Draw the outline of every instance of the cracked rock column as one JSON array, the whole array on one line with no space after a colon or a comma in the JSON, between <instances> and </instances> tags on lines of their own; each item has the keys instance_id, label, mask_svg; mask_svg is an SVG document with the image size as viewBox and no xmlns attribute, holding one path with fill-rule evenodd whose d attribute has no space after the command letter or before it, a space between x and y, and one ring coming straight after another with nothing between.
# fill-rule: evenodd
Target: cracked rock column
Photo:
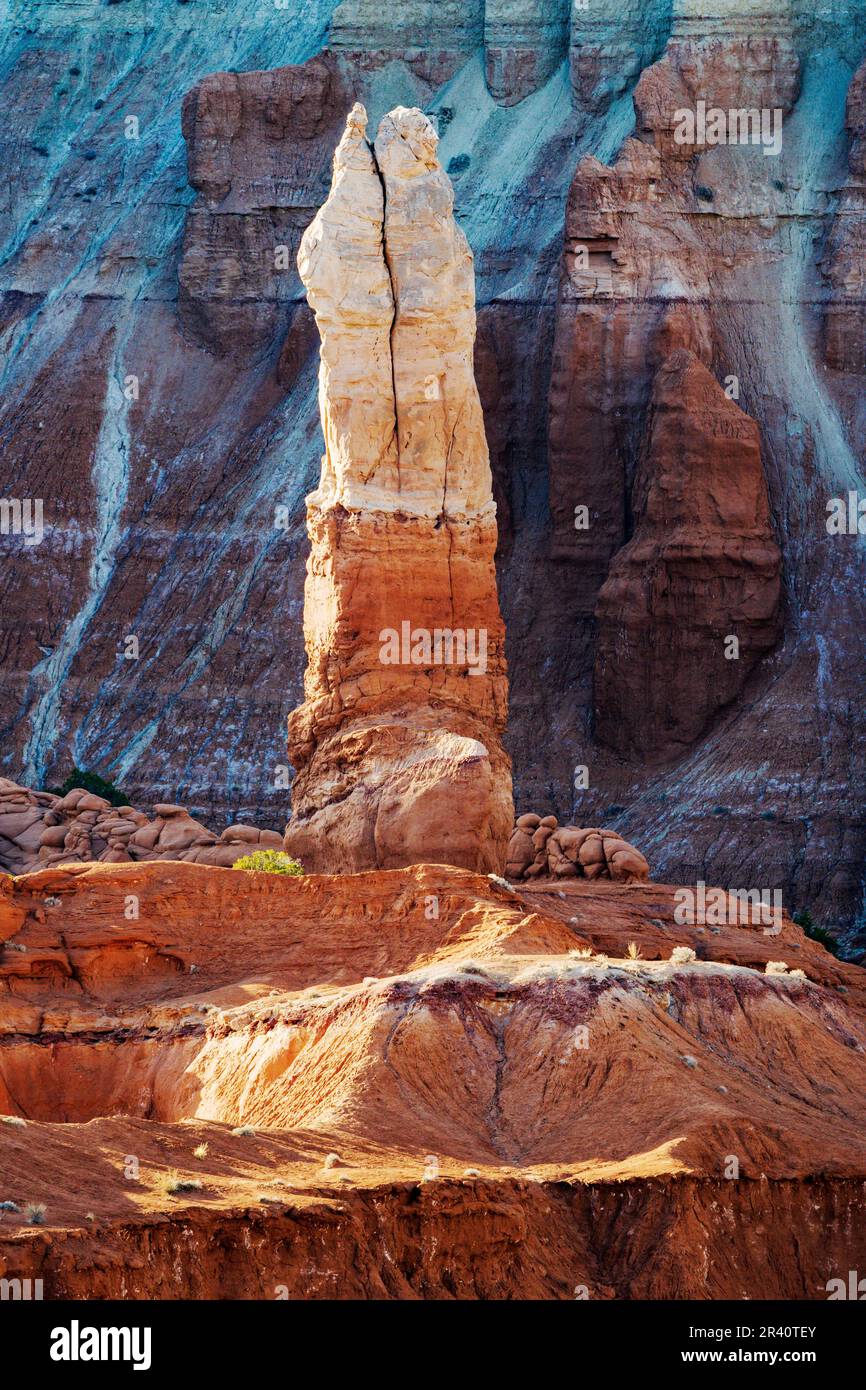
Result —
<instances>
[{"instance_id":1,"label":"cracked rock column","mask_svg":"<svg viewBox=\"0 0 866 1390\"><path fill-rule=\"evenodd\" d=\"M356 104L335 154L331 194L303 238L297 262L321 336L320 403L325 449L319 486L306 500L310 547L304 613L307 666L304 703L289 718L289 751L296 773L285 845L312 872L350 872L431 860L488 872L502 869L513 816L510 763L500 741L508 713L504 637L495 584L496 522L483 420L472 367L475 324L473 263L470 248L453 218L453 192L436 156L437 135L421 111L398 108L382 120L373 152L366 138L366 112Z\"/></svg>"}]
</instances>

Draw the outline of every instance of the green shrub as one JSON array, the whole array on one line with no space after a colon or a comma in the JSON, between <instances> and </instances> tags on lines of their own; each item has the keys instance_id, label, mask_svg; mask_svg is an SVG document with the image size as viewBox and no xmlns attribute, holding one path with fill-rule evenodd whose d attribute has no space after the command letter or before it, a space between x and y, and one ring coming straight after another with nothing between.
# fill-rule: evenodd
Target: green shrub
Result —
<instances>
[{"instance_id":1,"label":"green shrub","mask_svg":"<svg viewBox=\"0 0 866 1390\"><path fill-rule=\"evenodd\" d=\"M806 936L820 944L829 952L835 956L839 955L839 944L828 930L815 923L810 912L806 909L794 913L792 919L804 932Z\"/></svg>"},{"instance_id":2,"label":"green shrub","mask_svg":"<svg viewBox=\"0 0 866 1390\"><path fill-rule=\"evenodd\" d=\"M130 804L127 795L96 773L74 767L61 786L46 789L59 796L64 796L73 789L80 788L106 799L114 806L125 806Z\"/></svg>"},{"instance_id":3,"label":"green shrub","mask_svg":"<svg viewBox=\"0 0 866 1390\"><path fill-rule=\"evenodd\" d=\"M300 862L292 858L284 852L272 849L256 850L248 855L243 855L234 862L233 869L299 876L304 875L304 870Z\"/></svg>"}]
</instances>

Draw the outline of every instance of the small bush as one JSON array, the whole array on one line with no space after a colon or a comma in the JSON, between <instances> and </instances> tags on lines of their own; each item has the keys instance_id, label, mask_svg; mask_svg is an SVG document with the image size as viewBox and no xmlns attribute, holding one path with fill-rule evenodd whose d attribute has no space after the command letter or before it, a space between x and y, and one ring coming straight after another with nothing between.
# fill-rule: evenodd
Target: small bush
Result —
<instances>
[{"instance_id":1,"label":"small bush","mask_svg":"<svg viewBox=\"0 0 866 1390\"><path fill-rule=\"evenodd\" d=\"M570 958L587 960L592 958L593 954L593 950L590 948L581 948L579 949L573 949L568 952Z\"/></svg>"},{"instance_id":2,"label":"small bush","mask_svg":"<svg viewBox=\"0 0 866 1390\"><path fill-rule=\"evenodd\" d=\"M255 1129L247 1125L243 1125L232 1129L231 1134L236 1137L255 1137Z\"/></svg>"},{"instance_id":3,"label":"small bush","mask_svg":"<svg viewBox=\"0 0 866 1390\"><path fill-rule=\"evenodd\" d=\"M112 806L129 806L129 799L126 794L96 773L74 767L60 787L47 789L58 796L64 796L73 789L80 788L108 800Z\"/></svg>"},{"instance_id":4,"label":"small bush","mask_svg":"<svg viewBox=\"0 0 866 1390\"><path fill-rule=\"evenodd\" d=\"M25 1209L25 1214L28 1222L33 1225L40 1225L44 1224L47 1208L45 1204L39 1203L31 1203Z\"/></svg>"},{"instance_id":5,"label":"small bush","mask_svg":"<svg viewBox=\"0 0 866 1390\"><path fill-rule=\"evenodd\" d=\"M8 1125L18 1127L22 1127L26 1126L26 1121L22 1118L18 1116L3 1114L5 1115L0 1115L0 1121Z\"/></svg>"},{"instance_id":6,"label":"small bush","mask_svg":"<svg viewBox=\"0 0 866 1390\"><path fill-rule=\"evenodd\" d=\"M639 945L635 941L630 941L627 948L628 958L634 960L641 959L641 953Z\"/></svg>"},{"instance_id":7,"label":"small bush","mask_svg":"<svg viewBox=\"0 0 866 1390\"><path fill-rule=\"evenodd\" d=\"M827 929L816 924L809 910L802 910L793 914L792 920L799 925L807 937L821 945L834 956L839 956L839 943Z\"/></svg>"},{"instance_id":8,"label":"small bush","mask_svg":"<svg viewBox=\"0 0 866 1390\"><path fill-rule=\"evenodd\" d=\"M782 961L771 961L767 960L765 967L765 975L783 975L788 973L788 966L786 962Z\"/></svg>"},{"instance_id":9,"label":"small bush","mask_svg":"<svg viewBox=\"0 0 866 1390\"><path fill-rule=\"evenodd\" d=\"M676 946L671 953L670 961L674 964L684 964L696 961L696 953L692 948L684 946Z\"/></svg>"},{"instance_id":10,"label":"small bush","mask_svg":"<svg viewBox=\"0 0 866 1390\"><path fill-rule=\"evenodd\" d=\"M207 1157L209 1150L209 1145L205 1142L196 1146L193 1151L193 1156L198 1159L203 1159Z\"/></svg>"},{"instance_id":11,"label":"small bush","mask_svg":"<svg viewBox=\"0 0 866 1390\"><path fill-rule=\"evenodd\" d=\"M163 1190L170 1195L193 1191L201 1191L203 1186L200 1180L181 1177L177 1172L166 1174L162 1181Z\"/></svg>"},{"instance_id":12,"label":"small bush","mask_svg":"<svg viewBox=\"0 0 866 1390\"><path fill-rule=\"evenodd\" d=\"M304 876L304 870L301 863L284 852L272 849L265 849L256 851L238 858L233 865L233 869L296 876Z\"/></svg>"}]
</instances>

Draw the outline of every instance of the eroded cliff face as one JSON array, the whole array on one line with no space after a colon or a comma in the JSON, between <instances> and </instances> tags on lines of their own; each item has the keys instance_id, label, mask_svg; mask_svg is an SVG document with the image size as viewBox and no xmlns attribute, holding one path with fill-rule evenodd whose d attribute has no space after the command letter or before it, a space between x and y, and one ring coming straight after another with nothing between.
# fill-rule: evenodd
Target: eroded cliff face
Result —
<instances>
[{"instance_id":1,"label":"eroded cliff face","mask_svg":"<svg viewBox=\"0 0 866 1390\"><path fill-rule=\"evenodd\" d=\"M302 240L298 264L321 335L320 402L325 447L320 484L307 501L311 552L305 596L306 702L289 720L289 754L297 773L285 846L311 870L354 871L431 860L491 871L501 869L513 819L509 760L501 744L507 713L504 631L498 607L494 566L496 525L484 424L472 368L475 327L473 261L467 240L454 221L452 188L436 157L437 136L423 112L399 107L381 120L373 152L366 138L366 111L356 104L335 155L331 194Z\"/></svg>"},{"instance_id":2,"label":"eroded cliff face","mask_svg":"<svg viewBox=\"0 0 866 1390\"><path fill-rule=\"evenodd\" d=\"M513 106L544 85L566 57L571 31L571 0L486 0L484 8L484 39L485 73L488 89L494 100Z\"/></svg>"},{"instance_id":3,"label":"eroded cliff face","mask_svg":"<svg viewBox=\"0 0 866 1390\"><path fill-rule=\"evenodd\" d=\"M827 503L859 475L857 412L837 416L831 392L848 403L863 390L850 376L827 380L809 365L821 338L823 307L815 276L822 241L829 231L839 164L833 133L848 76L795 7L676 6L665 56L643 72L634 92L636 132L611 164L584 158L577 169L568 205L550 394L550 489L552 548L579 634L571 669L594 714L572 745L575 764L590 768L590 789L577 796L571 816L582 825L618 809L617 829L638 842L662 872L688 881L711 863L725 877L778 883L793 906L810 899L817 914L858 921L862 832L850 750L862 741L861 721L845 694L859 679L838 627L839 593L853 612L861 613L860 542L826 534ZM684 428L663 438L653 400L667 357L684 349L716 378L719 417L716 442L706 439L686 393L671 406ZM708 110L756 109L767 122L759 141L683 139L682 111L696 115L699 101ZM845 215L856 189L835 217L833 263L843 277L844 244L856 243L858 220ZM709 479L727 469L739 477L749 518L737 517ZM655 529L647 515L647 498L661 499L678 471L684 488L674 512ZM751 651L744 664L720 660L723 633L734 636L745 619ZM844 315L857 311L838 296L828 309L825 342L838 340ZM773 827L773 847L744 828L746 802ZM652 616L681 605L679 620L663 631ZM681 471L693 443L710 466ZM673 575L674 527L684 567ZM849 129L856 125L857 86L848 104ZM779 555L784 598L779 608Z\"/></svg>"},{"instance_id":4,"label":"eroded cliff face","mask_svg":"<svg viewBox=\"0 0 866 1390\"><path fill-rule=\"evenodd\" d=\"M643 4L640 0L572 0L572 8L569 57L571 79L576 102L593 113L605 110L611 102L629 90L635 79L661 52L670 31L673 9L682 10L682 4L672 5L671 0L660 0L654 5Z\"/></svg>"},{"instance_id":5,"label":"eroded cliff face","mask_svg":"<svg viewBox=\"0 0 866 1390\"><path fill-rule=\"evenodd\" d=\"M298 334L306 312L298 303L294 266L301 237L314 207L326 196L326 153L338 140L347 106L351 104L352 85L328 54L301 65L268 72L217 73L207 77L183 99L182 122L190 184L198 195L185 218L183 248L178 273L178 315L183 334L218 358L230 358L236 368L283 348L284 339Z\"/></svg>"},{"instance_id":6,"label":"eroded cliff face","mask_svg":"<svg viewBox=\"0 0 866 1390\"><path fill-rule=\"evenodd\" d=\"M735 925L677 924L675 889L666 885L576 881L508 889L469 872L442 866L294 880L185 863L57 867L0 883L0 1112L0 1201L0 1275L45 1279L45 1298L276 1297L278 1285L292 1297L575 1298L709 1297L827 1298L827 1281L857 1267L864 1254L865 973L833 958L784 916L772 933L747 909ZM44 1225L27 1224L28 1203L45 1203Z\"/></svg>"},{"instance_id":7,"label":"eroded cliff face","mask_svg":"<svg viewBox=\"0 0 866 1390\"><path fill-rule=\"evenodd\" d=\"M316 485L321 447L316 419L316 330L293 264L301 233L327 194L331 154L353 100L364 99L375 119L398 103L423 107L440 132L440 159L454 185L456 213L474 248L479 328L475 360L497 500L501 605L509 640L510 730L518 809L552 810L561 821L613 825L671 877L767 884L855 942L861 918L864 851L859 672L850 636L864 625L861 540L825 535L826 500L859 487L866 426L857 344L860 98L864 5L819 10L807 3L600 5L365 6L324 2L266 15L257 0L237 0L231 26L199 24L194 6L107 5L14 2L0 52L9 116L1 137L12 178L0 214L3 243L2 497L45 499L46 533L39 546L3 533L2 771L34 787L57 784L76 761L122 785L136 805L177 799L216 829L237 817L282 830L288 805L284 713L301 699L304 496ZM634 478L645 449L652 384L664 358L684 346L723 384L739 379L739 405L757 424L784 589L784 634L694 743L648 773L639 757L615 755L595 737L596 604L615 555L634 537ZM674 113L699 101L783 111L783 149L677 146ZM590 789L575 798L574 767L589 767ZM574 529L575 506L589 505L590 530ZM141 139L126 138L129 115L139 119ZM128 635L140 642L136 661L125 656Z\"/></svg>"},{"instance_id":8,"label":"eroded cliff face","mask_svg":"<svg viewBox=\"0 0 866 1390\"><path fill-rule=\"evenodd\" d=\"M45 533L39 546L3 532L1 769L42 788L62 782L70 765L99 766L139 804L179 799L217 826L241 812L283 830L286 790L277 791L286 705L301 691L304 457L313 462L315 326L305 305L295 344L308 334L307 349L295 351L289 326L302 292L295 271L273 273L275 244L296 242L326 192L328 159L346 114L342 103L313 160L312 111L322 111L322 47L331 4L308 4L301 19L240 0L229 24L204 22L195 6L22 4L15 2L4 15L0 64L13 121L4 127L4 164L16 170L15 190L0 209L4 257L2 311L2 496L43 498ZM201 139L190 152L191 188L180 108L199 81L230 67L252 72L203 81ZM299 637L278 674L270 620L280 612ZM224 216L206 200L230 183ZM193 145L197 99L192 96L185 123ZM292 170L291 189L275 180L276 163ZM301 461L298 477L283 466L286 456ZM297 64L276 80L262 70ZM251 162L249 144L254 128L260 163Z\"/></svg>"},{"instance_id":9,"label":"eroded cliff face","mask_svg":"<svg viewBox=\"0 0 866 1390\"><path fill-rule=\"evenodd\" d=\"M866 66L864 62L856 72L848 90L845 111L845 127L849 137L847 176L842 184L832 226L820 265L827 293L823 324L823 358L828 368L835 397L855 448L860 455L866 443L866 403L862 387L866 364L866 283L863 270L866 251Z\"/></svg>"},{"instance_id":10,"label":"eroded cliff face","mask_svg":"<svg viewBox=\"0 0 866 1390\"><path fill-rule=\"evenodd\" d=\"M703 364L686 349L678 349L661 364L653 385L645 447L633 488L634 532L630 541L615 555L595 608L598 627L594 692L597 737L623 756L653 758L676 755L695 743L718 711L736 699L759 659L774 647L780 635L781 556L773 534L757 425L738 408Z\"/></svg>"}]
</instances>

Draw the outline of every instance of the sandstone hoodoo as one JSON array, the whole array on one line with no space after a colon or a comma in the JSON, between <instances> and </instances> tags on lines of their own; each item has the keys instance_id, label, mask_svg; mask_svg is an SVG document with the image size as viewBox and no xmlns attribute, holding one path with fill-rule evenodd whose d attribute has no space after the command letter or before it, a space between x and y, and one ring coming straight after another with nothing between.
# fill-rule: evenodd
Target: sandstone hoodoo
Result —
<instances>
[{"instance_id":1,"label":"sandstone hoodoo","mask_svg":"<svg viewBox=\"0 0 866 1390\"><path fill-rule=\"evenodd\" d=\"M374 150L366 138L366 112L356 103L335 155L331 194L303 238L297 262L321 336L320 407L325 446L319 487L306 499L310 545L304 611L307 664L304 703L289 719L289 752L296 774L285 844L311 870L344 872L430 861L489 871L501 869L513 818L509 760L500 741L508 713L504 640L493 562L497 534L487 444L472 362L475 327L473 256L454 219L452 188L436 157L437 133L422 112L399 107L381 120Z\"/></svg>"}]
</instances>

